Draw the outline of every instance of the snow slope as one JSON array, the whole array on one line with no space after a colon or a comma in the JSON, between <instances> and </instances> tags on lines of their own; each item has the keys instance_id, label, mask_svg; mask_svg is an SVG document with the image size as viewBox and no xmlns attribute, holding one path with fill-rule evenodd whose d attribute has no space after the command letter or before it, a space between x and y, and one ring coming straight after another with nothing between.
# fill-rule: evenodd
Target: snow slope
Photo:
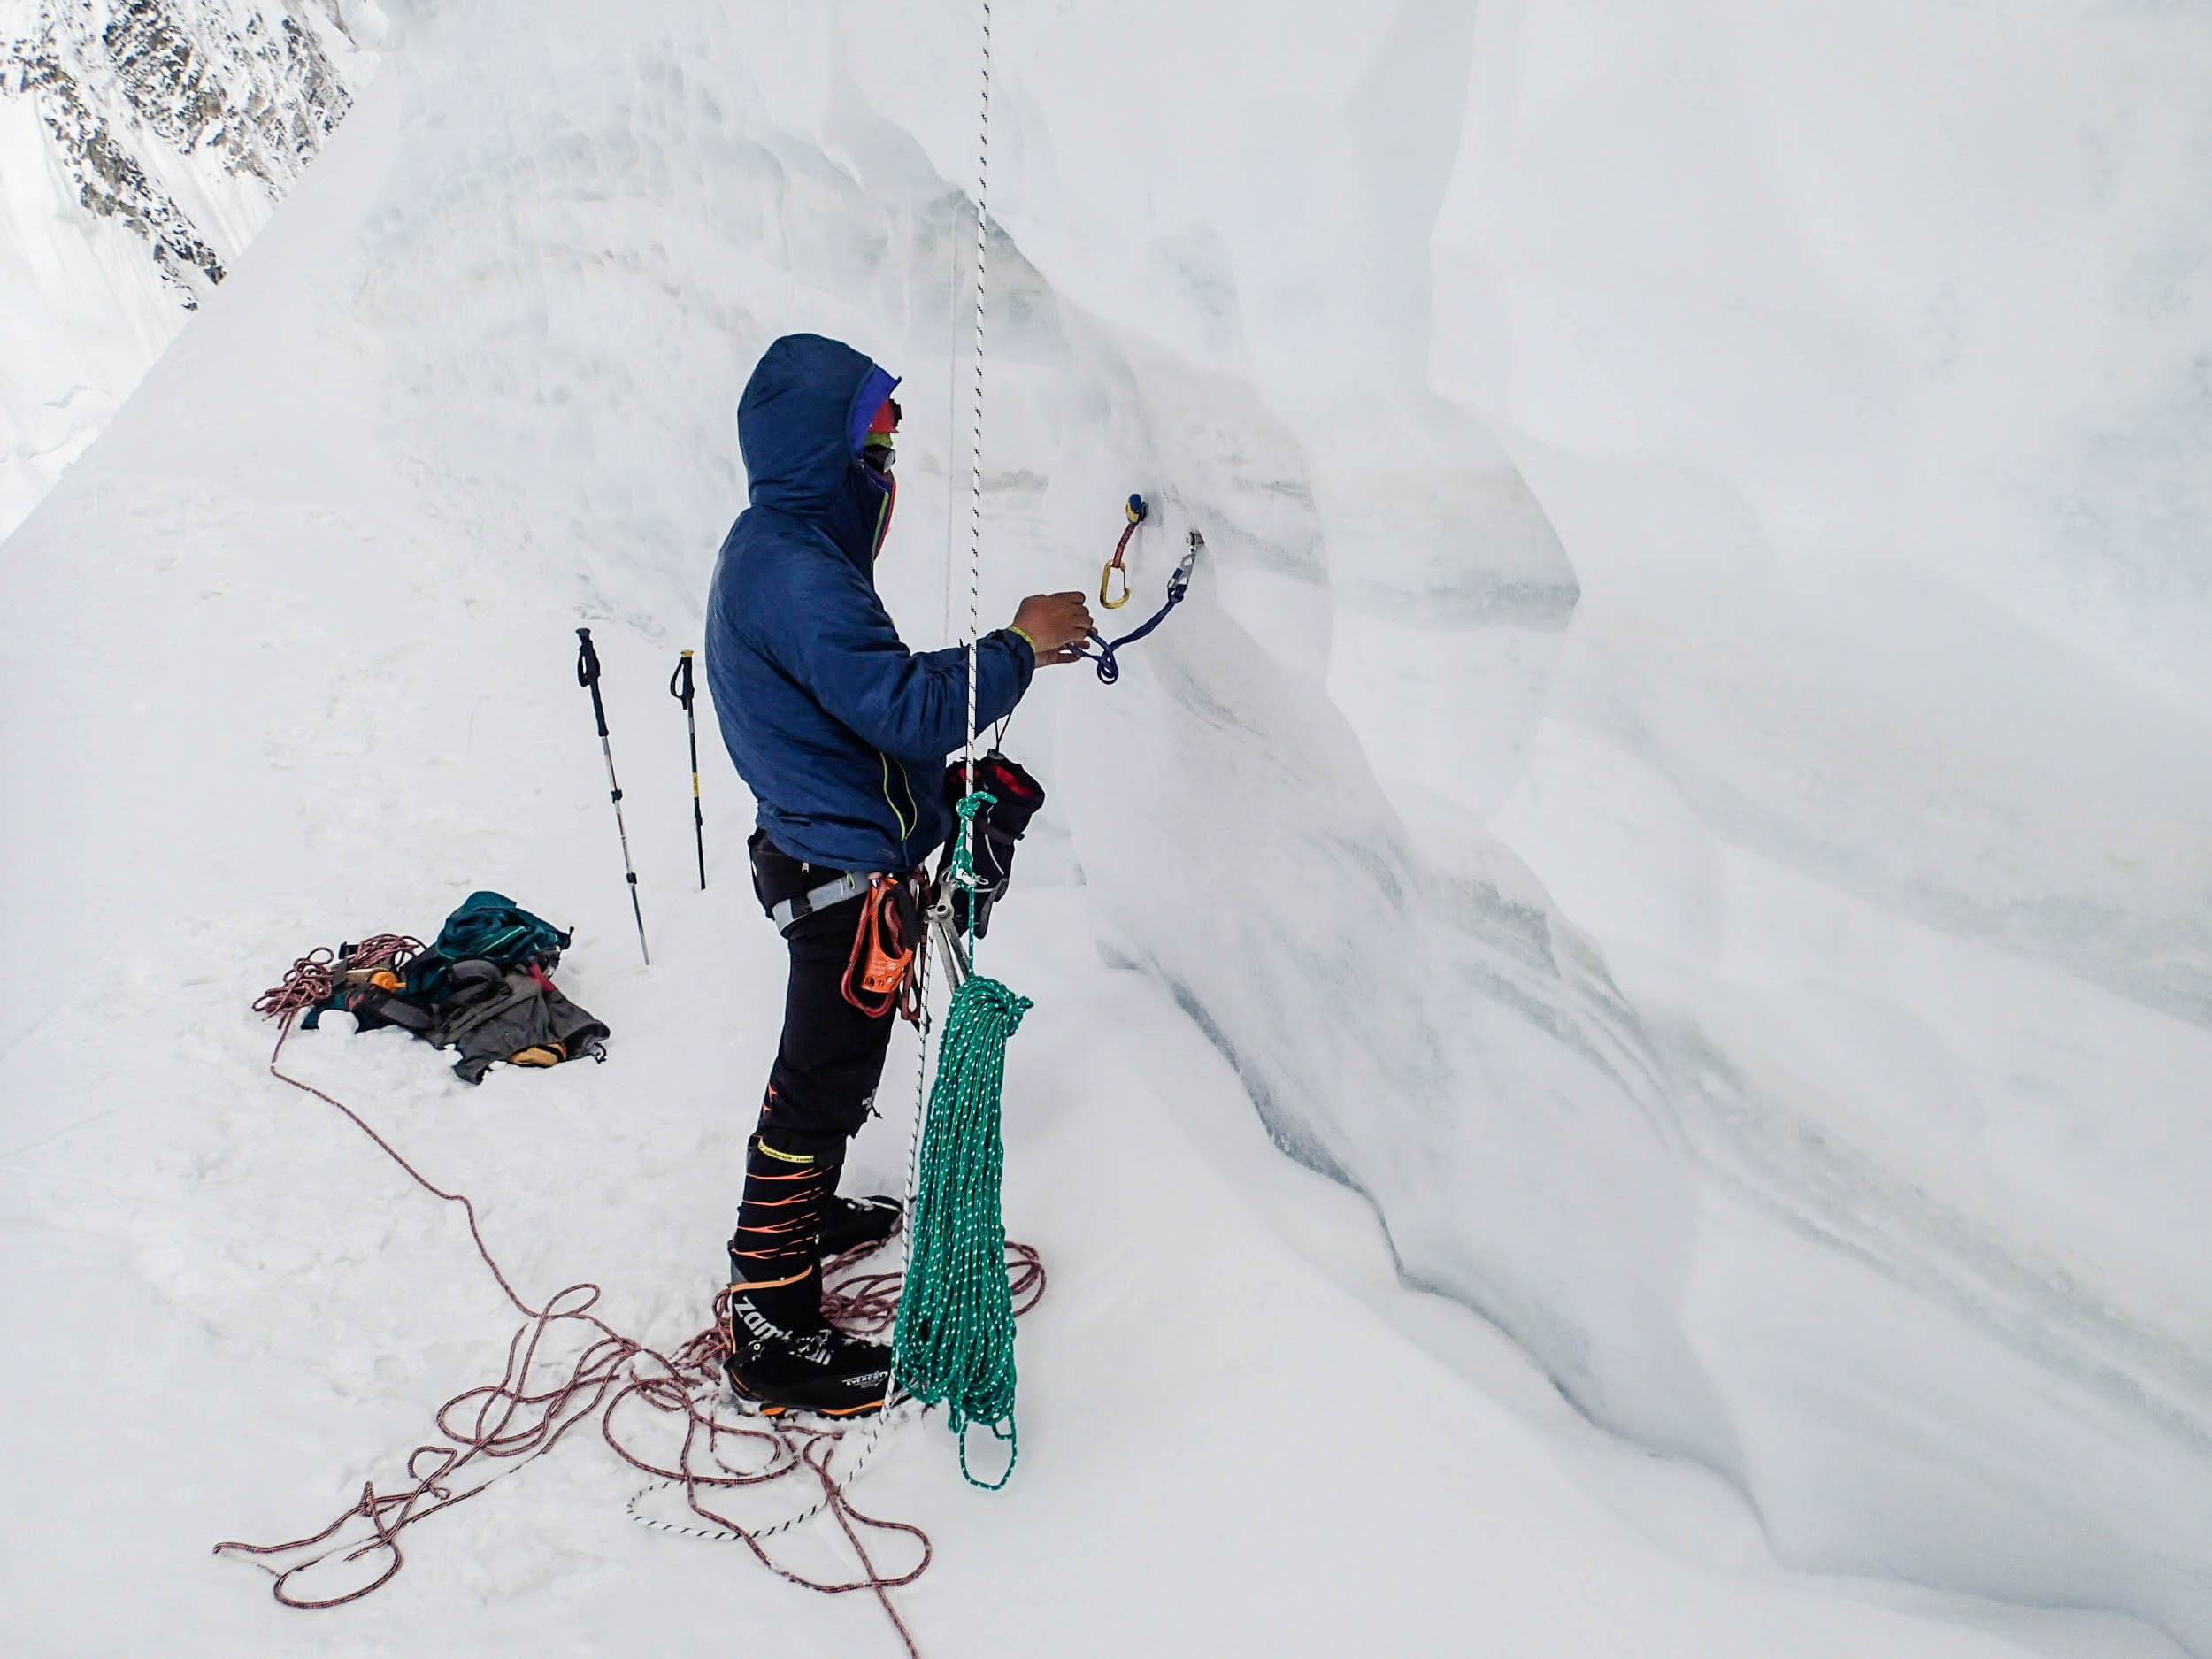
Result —
<instances>
[{"instance_id":1,"label":"snow slope","mask_svg":"<svg viewBox=\"0 0 2212 1659\"><path fill-rule=\"evenodd\" d=\"M1000 1509L959 1494L928 1436L872 1479L946 1547L917 1617L977 1651L1200 1651L2170 1653L2145 1625L1787 1577L1790 1563L2139 1616L2208 1651L2205 1270L2191 1220L2205 1176L2203 687L2193 680L2189 417L2106 442L2116 377L2150 387L2193 349L2195 267L2178 253L2147 311L2125 278L2190 225L2186 17L2101 14L1983 58L1932 24L1945 76L1893 73L1918 36L1891 10L1821 42L1717 6L1640 29L1564 7L1408 6L1391 13L1059 12L1002 19L986 616L1031 588L1084 583L1134 485L1163 505L1134 561L1148 596L1189 524L1210 549L1192 601L1113 690L1056 674L1013 731L1055 793L997 967L1042 1003L1018 1043L1009 1216L1059 1273L1025 1341L1025 1469ZM948 614L939 557L972 39L951 10L856 6L730 15L670 4L420 13L328 158L86 462L8 543L8 611L37 621L4 660L8 934L49 943L7 970L9 1315L53 1355L11 1448L68 1524L5 1539L50 1651L114 1651L181 1610L211 1648L389 1647L434 1618L460 1644L595 1651L634 1629L817 1632L848 1619L623 1522L619 1473L580 1449L428 1531L403 1586L303 1637L202 1544L298 1528L418 1435L423 1411L495 1360L504 1327L453 1233L334 1125L261 1079L249 998L308 942L436 917L480 882L583 926L571 987L622 1039L612 1066L463 1089L397 1040L321 1037L303 1061L473 1192L534 1286L588 1275L657 1337L696 1325L773 1017L774 954L737 883L745 815L719 764L713 892L689 895L679 731L658 692L741 486L728 410L758 348L797 326L846 335L910 377L894 609L926 641ZM2004 196L1985 151L1855 145L1870 110L2012 109L2013 77L2051 67L2137 112L2093 131L2107 167ZM2106 328L2101 366L2017 380L2046 271L1945 204L2001 201L2036 239L2104 250L2061 299ZM579 620L606 653L657 965L635 969L595 757L567 667ZM1916 357L1920 301L1851 288L1821 259L1949 279L1955 349ZM102 1600L95 1538L119 1526L157 1575L160 1601ZM2022 495L2040 434L2089 457L2065 502ZM31 1429L109 1395L130 1433L57 1440ZM1601 1432L1464 1310L1394 1284L1391 1269L1496 1321ZM1240 1095L1281 1144L1375 1202L1264 1154Z\"/></svg>"}]
</instances>

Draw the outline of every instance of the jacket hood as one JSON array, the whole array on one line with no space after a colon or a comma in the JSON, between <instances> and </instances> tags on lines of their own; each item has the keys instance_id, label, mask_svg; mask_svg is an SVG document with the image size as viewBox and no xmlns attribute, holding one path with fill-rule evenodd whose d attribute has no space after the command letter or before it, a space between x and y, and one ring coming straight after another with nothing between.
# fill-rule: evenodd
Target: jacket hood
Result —
<instances>
[{"instance_id":1,"label":"jacket hood","mask_svg":"<svg viewBox=\"0 0 2212 1659\"><path fill-rule=\"evenodd\" d=\"M874 518L872 503L882 494L857 460L869 420L899 380L849 346L817 334L800 334L777 339L757 364L738 404L737 425L751 504L817 520L844 547L848 518Z\"/></svg>"}]
</instances>

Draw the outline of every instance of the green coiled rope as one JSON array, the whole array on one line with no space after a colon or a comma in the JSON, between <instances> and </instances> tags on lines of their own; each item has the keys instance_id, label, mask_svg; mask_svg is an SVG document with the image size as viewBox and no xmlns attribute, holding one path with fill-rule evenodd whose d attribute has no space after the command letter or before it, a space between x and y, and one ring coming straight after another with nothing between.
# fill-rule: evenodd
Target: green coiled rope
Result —
<instances>
[{"instance_id":1,"label":"green coiled rope","mask_svg":"<svg viewBox=\"0 0 2212 1659\"><path fill-rule=\"evenodd\" d=\"M944 1403L959 1445L962 1473L972 1484L995 1491L1010 1480L1018 1452L1015 1419L1014 1321L1005 1263L1002 1200L1002 1153L1001 1109L1005 1046L1032 1003L996 980L970 976L952 996L923 1129L910 1221L910 1256L894 1332L895 1378L902 1390L928 1404ZM1010 1448L1007 1468L995 1482L978 1479L968 1465L967 1429L981 1424ZM952 880L972 872L966 833L956 841ZM989 796L979 793L959 803L963 830Z\"/></svg>"}]
</instances>

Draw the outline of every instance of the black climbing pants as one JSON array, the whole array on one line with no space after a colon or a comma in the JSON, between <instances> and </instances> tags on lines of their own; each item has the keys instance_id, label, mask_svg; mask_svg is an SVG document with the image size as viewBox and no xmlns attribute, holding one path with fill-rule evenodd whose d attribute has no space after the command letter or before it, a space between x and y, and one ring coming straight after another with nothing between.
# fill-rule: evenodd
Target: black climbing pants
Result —
<instances>
[{"instance_id":1,"label":"black climbing pants","mask_svg":"<svg viewBox=\"0 0 2212 1659\"><path fill-rule=\"evenodd\" d=\"M789 972L781 1036L762 1108L761 1129L785 1148L841 1159L846 1140L857 1131L868 1115L881 1074L895 1015L872 1018L846 1000L841 989L865 899L857 895L803 918L785 936L789 953ZM764 910L835 878L837 872L793 860L757 831L749 844L755 891Z\"/></svg>"}]
</instances>

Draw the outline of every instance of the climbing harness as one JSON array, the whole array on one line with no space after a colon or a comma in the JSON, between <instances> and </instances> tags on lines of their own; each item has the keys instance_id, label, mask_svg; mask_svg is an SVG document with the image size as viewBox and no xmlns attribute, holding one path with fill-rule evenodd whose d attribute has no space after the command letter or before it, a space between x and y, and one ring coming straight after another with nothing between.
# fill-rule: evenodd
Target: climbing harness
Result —
<instances>
[{"instance_id":1,"label":"climbing harness","mask_svg":"<svg viewBox=\"0 0 2212 1659\"><path fill-rule=\"evenodd\" d=\"M868 876L853 872L841 872L831 880L772 906L769 914L780 933L787 934L796 923L808 916L867 891Z\"/></svg>"},{"instance_id":2,"label":"climbing harness","mask_svg":"<svg viewBox=\"0 0 2212 1659\"><path fill-rule=\"evenodd\" d=\"M1099 648L1094 653L1075 646L1076 654L1094 663L1100 682L1108 685L1115 684L1122 672L1116 655L1121 649L1141 641L1159 626L1187 595L1196 559L1204 544L1202 534L1195 529L1189 531L1187 552L1169 579L1165 602L1145 623L1128 634L1110 641L1094 631L1087 637Z\"/></svg>"},{"instance_id":3,"label":"climbing harness","mask_svg":"<svg viewBox=\"0 0 2212 1659\"><path fill-rule=\"evenodd\" d=\"M641 949L646 967L651 964L639 903L637 879L627 843L621 807L623 794L617 780L600 685L601 665L588 627L575 629L580 641L577 671L578 684L588 689L609 777L610 791Z\"/></svg>"},{"instance_id":4,"label":"climbing harness","mask_svg":"<svg viewBox=\"0 0 2212 1659\"><path fill-rule=\"evenodd\" d=\"M703 851L703 821L701 799L695 710L694 652L687 649L680 651L679 663L669 684L670 694L680 702L686 716L689 749L693 810L700 890L704 891L707 886Z\"/></svg>"},{"instance_id":5,"label":"climbing harness","mask_svg":"<svg viewBox=\"0 0 2212 1659\"><path fill-rule=\"evenodd\" d=\"M1127 604L1131 596L1127 572L1124 561L1129 541L1137 528L1148 517L1148 507L1140 494L1131 493L1124 508L1127 520L1111 555L1102 572L1098 597L1102 607L1110 610L1118 609ZM1110 586L1117 574L1121 578L1120 597L1110 597Z\"/></svg>"}]
</instances>

